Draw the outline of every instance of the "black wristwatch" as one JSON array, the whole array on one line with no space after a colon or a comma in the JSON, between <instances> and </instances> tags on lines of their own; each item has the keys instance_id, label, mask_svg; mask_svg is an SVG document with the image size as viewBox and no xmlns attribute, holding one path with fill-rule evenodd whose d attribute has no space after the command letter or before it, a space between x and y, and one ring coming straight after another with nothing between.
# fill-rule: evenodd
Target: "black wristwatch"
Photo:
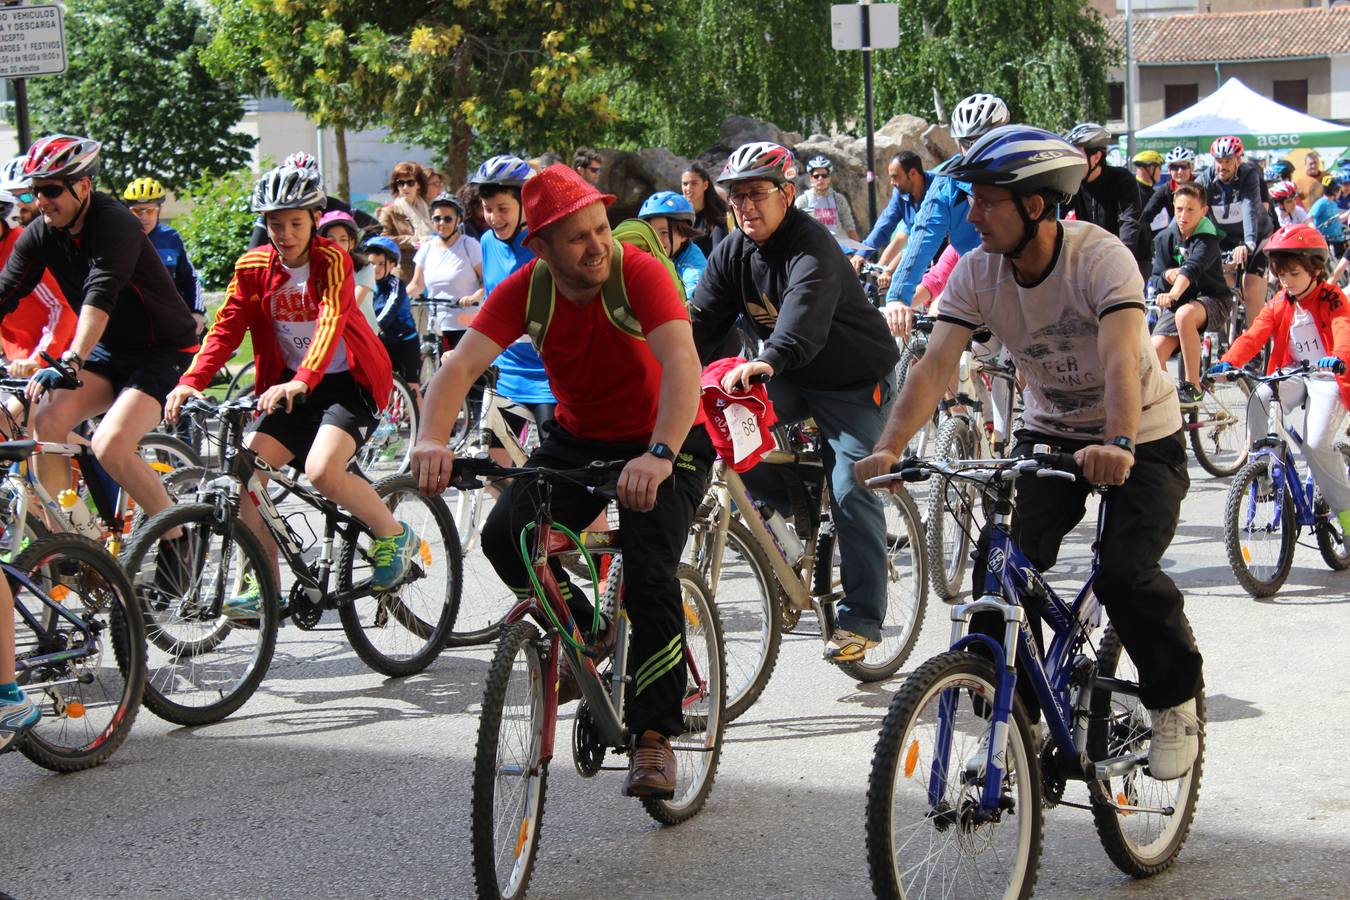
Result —
<instances>
[{"instance_id":1,"label":"black wristwatch","mask_svg":"<svg viewBox=\"0 0 1350 900\"><path fill-rule=\"evenodd\" d=\"M669 462L674 462L676 457L676 452L668 445L660 442L651 444L646 452L659 458Z\"/></svg>"},{"instance_id":2,"label":"black wristwatch","mask_svg":"<svg viewBox=\"0 0 1350 900\"><path fill-rule=\"evenodd\" d=\"M1114 437L1107 442L1110 445L1124 449L1132 455L1135 453L1135 442L1131 439L1122 435L1119 435Z\"/></svg>"},{"instance_id":3,"label":"black wristwatch","mask_svg":"<svg viewBox=\"0 0 1350 900\"><path fill-rule=\"evenodd\" d=\"M82 370L84 363L84 359L72 350L67 350L60 358L60 362L64 365L71 368Z\"/></svg>"}]
</instances>

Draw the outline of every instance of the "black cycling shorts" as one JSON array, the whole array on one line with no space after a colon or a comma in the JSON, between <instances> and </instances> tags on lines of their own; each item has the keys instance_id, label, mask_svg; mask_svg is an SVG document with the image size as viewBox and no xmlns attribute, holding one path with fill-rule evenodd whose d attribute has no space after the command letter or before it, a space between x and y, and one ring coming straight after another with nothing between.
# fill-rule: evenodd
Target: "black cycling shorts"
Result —
<instances>
[{"instance_id":1,"label":"black cycling shorts","mask_svg":"<svg viewBox=\"0 0 1350 900\"><path fill-rule=\"evenodd\" d=\"M420 342L416 335L407 338L388 341L382 335L381 340L389 356L394 371L410 384L419 384L421 367L420 348Z\"/></svg>"},{"instance_id":2,"label":"black cycling shorts","mask_svg":"<svg viewBox=\"0 0 1350 900\"><path fill-rule=\"evenodd\" d=\"M135 389L154 397L159 403L162 411L167 394L177 385L181 376L191 363L194 353L186 351L160 348L131 351L120 350L114 354L104 343L100 342L93 347L83 367L84 372L100 376L110 382L115 395L120 395L124 390Z\"/></svg>"},{"instance_id":3,"label":"black cycling shorts","mask_svg":"<svg viewBox=\"0 0 1350 900\"><path fill-rule=\"evenodd\" d=\"M319 430L324 425L336 426L352 436L358 449L364 444L378 421L378 412L372 397L355 379L349 371L326 374L303 402L295 404L289 413L282 407L260 417L251 430L273 437L293 454L291 462L302 468ZM294 373L286 370L278 383L292 380Z\"/></svg>"}]
</instances>

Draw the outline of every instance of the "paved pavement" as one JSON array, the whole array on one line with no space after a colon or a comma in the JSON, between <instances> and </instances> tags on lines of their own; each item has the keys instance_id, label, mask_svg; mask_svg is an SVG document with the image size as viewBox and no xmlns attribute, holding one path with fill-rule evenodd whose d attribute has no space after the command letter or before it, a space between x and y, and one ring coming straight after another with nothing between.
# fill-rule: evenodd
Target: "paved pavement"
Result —
<instances>
[{"instance_id":1,"label":"paved pavement","mask_svg":"<svg viewBox=\"0 0 1350 900\"><path fill-rule=\"evenodd\" d=\"M19 897L470 897L469 778L488 651L449 652L425 673L400 682L366 671L337 631L303 634L286 627L271 672L258 694L228 722L197 729L173 728L144 710L128 743L102 769L70 776L52 776L13 753L0 760L0 891ZM1343 757L1350 744L1350 698L1340 661L1350 640L1350 574L1329 573L1314 549L1300 549L1289 584L1273 602L1255 602L1238 589L1223 555L1220 527L1224 486L1193 468L1195 482L1166 565L1187 593L1189 614L1206 659L1209 745L1197 819L1179 863L1165 875L1137 883L1117 872L1098 845L1089 813L1062 807L1048 812L1038 897L1203 898L1264 897L1342 898L1350 896L1350 780ZM661 829L632 801L619 797L619 774L583 781L571 767L565 719L550 785L532 897L849 898L871 895L863 849L863 798L877 727L896 683L860 686L820 662L810 617L785 641L776 673L760 702L729 730L715 790L705 812L682 827ZM945 608L933 604L907 671L944 647L948 629ZM1060 568L1081 571L1086 545L1082 533Z\"/></svg>"}]
</instances>

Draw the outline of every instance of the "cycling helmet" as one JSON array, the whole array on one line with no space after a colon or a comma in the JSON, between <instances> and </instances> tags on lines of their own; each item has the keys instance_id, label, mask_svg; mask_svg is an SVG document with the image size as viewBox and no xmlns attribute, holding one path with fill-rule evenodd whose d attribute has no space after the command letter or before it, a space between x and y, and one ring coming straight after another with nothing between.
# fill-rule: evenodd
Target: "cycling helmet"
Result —
<instances>
[{"instance_id":1,"label":"cycling helmet","mask_svg":"<svg viewBox=\"0 0 1350 900\"><path fill-rule=\"evenodd\" d=\"M1277 159L1270 164L1269 169L1274 170L1280 174L1280 180L1287 180L1292 179L1296 169L1291 161L1284 159Z\"/></svg>"},{"instance_id":2,"label":"cycling helmet","mask_svg":"<svg viewBox=\"0 0 1350 900\"><path fill-rule=\"evenodd\" d=\"M0 189L0 220L6 219L18 202L18 198L7 190Z\"/></svg>"},{"instance_id":3,"label":"cycling helmet","mask_svg":"<svg viewBox=\"0 0 1350 900\"><path fill-rule=\"evenodd\" d=\"M1285 180L1283 174L1273 166L1268 166L1263 171L1263 181L1270 183L1276 183Z\"/></svg>"},{"instance_id":4,"label":"cycling helmet","mask_svg":"<svg viewBox=\"0 0 1350 900\"><path fill-rule=\"evenodd\" d=\"M290 166L295 168L312 170L318 173L318 160L312 155L303 151L296 151L288 156L282 163L283 166Z\"/></svg>"},{"instance_id":5,"label":"cycling helmet","mask_svg":"<svg viewBox=\"0 0 1350 900\"><path fill-rule=\"evenodd\" d=\"M744 144L732 153L717 179L719 186L743 180L766 179L780 185L795 179L798 173L796 163L791 151L777 143L763 141Z\"/></svg>"},{"instance_id":6,"label":"cycling helmet","mask_svg":"<svg viewBox=\"0 0 1350 900\"><path fill-rule=\"evenodd\" d=\"M1133 164L1137 166L1148 165L1163 165L1164 161L1163 155L1155 150L1145 150L1136 154L1133 159Z\"/></svg>"},{"instance_id":7,"label":"cycling helmet","mask_svg":"<svg viewBox=\"0 0 1350 900\"><path fill-rule=\"evenodd\" d=\"M1306 256L1316 261L1317 265L1324 267L1331 254L1326 240L1314 226L1305 223L1285 225L1274 232L1267 241L1263 249L1267 254L1278 253L1286 253Z\"/></svg>"},{"instance_id":8,"label":"cycling helmet","mask_svg":"<svg viewBox=\"0 0 1350 900\"><path fill-rule=\"evenodd\" d=\"M817 155L809 160L805 168L806 172L810 173L818 169L824 169L828 172L832 172L833 164L829 158L822 155Z\"/></svg>"},{"instance_id":9,"label":"cycling helmet","mask_svg":"<svg viewBox=\"0 0 1350 900\"><path fill-rule=\"evenodd\" d=\"M0 165L0 189L9 191L20 190L27 190L31 179L24 172L27 160L26 153L12 158Z\"/></svg>"},{"instance_id":10,"label":"cycling helmet","mask_svg":"<svg viewBox=\"0 0 1350 900\"><path fill-rule=\"evenodd\" d=\"M1010 114L1004 101L995 95L984 93L978 93L969 96L960 101L953 110L951 118L950 133L953 139L958 141L972 141L984 135L994 128L1006 125L1010 122Z\"/></svg>"},{"instance_id":11,"label":"cycling helmet","mask_svg":"<svg viewBox=\"0 0 1350 900\"><path fill-rule=\"evenodd\" d=\"M1076 125L1064 135L1064 141L1077 147L1092 150L1101 150L1113 143L1110 132L1103 126L1096 123L1087 122Z\"/></svg>"},{"instance_id":12,"label":"cycling helmet","mask_svg":"<svg viewBox=\"0 0 1350 900\"><path fill-rule=\"evenodd\" d=\"M362 249L368 254L373 253L379 253L386 256L390 261L397 263L401 258L401 251L397 244L392 238L382 235L378 235L367 239Z\"/></svg>"},{"instance_id":13,"label":"cycling helmet","mask_svg":"<svg viewBox=\"0 0 1350 900\"><path fill-rule=\"evenodd\" d=\"M671 191L661 191L652 195L645 200L638 213L637 217L644 220L655 217L663 217L687 222L691 224L695 221L695 213L691 203L682 194Z\"/></svg>"},{"instance_id":14,"label":"cycling helmet","mask_svg":"<svg viewBox=\"0 0 1350 900\"><path fill-rule=\"evenodd\" d=\"M317 232L323 237L329 227L335 225L340 225L348 229L354 242L359 241L360 232L355 220L350 213L342 210L333 210L323 214L318 221Z\"/></svg>"},{"instance_id":15,"label":"cycling helmet","mask_svg":"<svg viewBox=\"0 0 1350 900\"><path fill-rule=\"evenodd\" d=\"M1325 188L1330 189L1343 187L1347 182L1344 176L1339 173L1327 173L1321 178L1321 182Z\"/></svg>"},{"instance_id":16,"label":"cycling helmet","mask_svg":"<svg viewBox=\"0 0 1350 900\"><path fill-rule=\"evenodd\" d=\"M1269 189L1269 195L1272 201L1282 201L1298 195L1296 186L1293 182L1285 180L1281 180L1276 183L1271 185Z\"/></svg>"},{"instance_id":17,"label":"cycling helmet","mask_svg":"<svg viewBox=\"0 0 1350 900\"><path fill-rule=\"evenodd\" d=\"M1193 167L1195 162L1195 152L1188 148L1183 146L1176 146L1165 155L1164 161L1167 166L1182 164Z\"/></svg>"},{"instance_id":18,"label":"cycling helmet","mask_svg":"<svg viewBox=\"0 0 1350 900\"><path fill-rule=\"evenodd\" d=\"M95 177L99 170L99 153L101 145L97 141L77 136L55 135L38 140L28 151L23 173L30 179L59 179L72 180Z\"/></svg>"},{"instance_id":19,"label":"cycling helmet","mask_svg":"<svg viewBox=\"0 0 1350 900\"><path fill-rule=\"evenodd\" d=\"M255 213L293 209L321 210L326 202L326 196L322 188L317 171L284 165L275 168L264 174L255 185L251 206Z\"/></svg>"},{"instance_id":20,"label":"cycling helmet","mask_svg":"<svg viewBox=\"0 0 1350 900\"><path fill-rule=\"evenodd\" d=\"M1241 140L1235 136L1224 136L1216 139L1211 143L1210 154L1216 158L1234 157L1241 155L1244 150Z\"/></svg>"},{"instance_id":21,"label":"cycling helmet","mask_svg":"<svg viewBox=\"0 0 1350 900\"><path fill-rule=\"evenodd\" d=\"M453 208L461 219L465 218L466 212L463 202L455 194L448 192L442 192L435 197L428 205L433 212L439 206L448 206Z\"/></svg>"},{"instance_id":22,"label":"cycling helmet","mask_svg":"<svg viewBox=\"0 0 1350 900\"><path fill-rule=\"evenodd\" d=\"M1039 193L1046 194L1049 204L1041 219L1054 215L1057 206L1067 202L1079 189L1087 170L1087 162L1077 148L1054 133L1030 126L1017 124L997 128L977 140L958 163L946 173L954 180L971 184L984 184L1006 188L1015 195L1015 204L1024 222L1024 237L1006 256L1016 258L1036 236L1039 224L1026 210L1022 197Z\"/></svg>"},{"instance_id":23,"label":"cycling helmet","mask_svg":"<svg viewBox=\"0 0 1350 900\"><path fill-rule=\"evenodd\" d=\"M494 185L520 188L534 172L528 163L518 157L509 155L496 155L483 162L470 179L471 184Z\"/></svg>"},{"instance_id":24,"label":"cycling helmet","mask_svg":"<svg viewBox=\"0 0 1350 900\"><path fill-rule=\"evenodd\" d=\"M123 191L123 200L129 203L145 203L149 202L164 203L166 196L166 191L162 184L153 178L144 177L133 180Z\"/></svg>"}]
</instances>

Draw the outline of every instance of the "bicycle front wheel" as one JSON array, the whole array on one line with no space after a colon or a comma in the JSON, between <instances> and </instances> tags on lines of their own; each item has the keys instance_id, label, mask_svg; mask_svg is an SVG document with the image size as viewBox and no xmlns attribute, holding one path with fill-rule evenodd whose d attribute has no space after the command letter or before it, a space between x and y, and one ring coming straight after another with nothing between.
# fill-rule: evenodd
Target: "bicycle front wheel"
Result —
<instances>
[{"instance_id":1,"label":"bicycle front wheel","mask_svg":"<svg viewBox=\"0 0 1350 900\"><path fill-rule=\"evenodd\" d=\"M897 672L911 653L921 628L926 610L928 582L924 527L913 498L902 488L893 493L878 491L886 508L887 598L879 645L867 651L861 661L840 664L839 668L851 677L864 682L874 682L889 678Z\"/></svg>"},{"instance_id":2,"label":"bicycle front wheel","mask_svg":"<svg viewBox=\"0 0 1350 900\"><path fill-rule=\"evenodd\" d=\"M101 764L124 742L135 721L143 696L146 658L145 635L130 583L122 569L101 545L70 532L34 541L13 564L66 612L90 625L90 636L48 607L41 636L20 625L16 630L16 649L20 659L32 654L51 653L56 647L82 652L78 657L19 673L19 684L41 710L42 717L19 743L20 751L35 763L56 772L78 771ZM41 613L40 600L12 581L19 602L35 613Z\"/></svg>"},{"instance_id":3,"label":"bicycle front wheel","mask_svg":"<svg viewBox=\"0 0 1350 900\"><path fill-rule=\"evenodd\" d=\"M213 503L196 503L172 507L151 518L136 532L123 556L144 616L149 652L145 705L166 721L187 726L219 722L242 706L254 693L266 673L274 651L279 620L279 597L272 570L258 539L237 517L228 523L217 522ZM224 601L256 592L258 599L258 622L251 626L234 624L221 613ZM179 528L185 539L178 541L164 539Z\"/></svg>"},{"instance_id":4,"label":"bicycle front wheel","mask_svg":"<svg viewBox=\"0 0 1350 900\"><path fill-rule=\"evenodd\" d=\"M928 492L928 512L925 521L930 583L937 596L945 602L955 601L960 594L972 544L973 511L978 489L975 484L954 479L944 479L939 476ZM939 459L972 459L977 455L977 444L974 426L965 415L957 415L944 422L937 435L933 456Z\"/></svg>"},{"instance_id":5,"label":"bicycle front wheel","mask_svg":"<svg viewBox=\"0 0 1350 900\"><path fill-rule=\"evenodd\" d=\"M510 900L525 897L536 856L547 787L548 763L541 758L546 720L544 693L545 657L540 647L538 630L525 621L504 628L489 670L484 693L474 767L471 806L471 836L474 875L479 898Z\"/></svg>"},{"instance_id":6,"label":"bicycle front wheel","mask_svg":"<svg viewBox=\"0 0 1350 900\"><path fill-rule=\"evenodd\" d=\"M1185 843L1195 812L1202 775L1205 740L1202 726L1199 737L1200 750L1189 772L1177 780L1156 781L1142 763L1103 784L1107 795L1123 805L1172 810L1171 814L1133 811L1123 812L1094 800L1092 809L1098 835L1111 861L1125 873L1137 878L1159 874L1173 863ZM1088 734L1088 754L1093 761L1148 754L1152 718L1135 693L1093 689ZM1138 685L1138 674L1113 627L1107 629L1098 652L1099 675ZM1197 699L1197 715L1203 727L1205 716L1203 695Z\"/></svg>"},{"instance_id":7,"label":"bicycle front wheel","mask_svg":"<svg viewBox=\"0 0 1350 900\"><path fill-rule=\"evenodd\" d=\"M418 540L408 577L392 591L371 593L339 605L340 622L355 652L373 670L395 678L423 671L443 649L457 614L463 580L463 564L458 538L448 510L441 498L422 495L412 475L394 475L376 483L375 490L397 520L409 526ZM344 540L338 555L338 590L342 593L370 577L373 568L369 553L373 536L363 526L355 542Z\"/></svg>"},{"instance_id":8,"label":"bicycle front wheel","mask_svg":"<svg viewBox=\"0 0 1350 900\"><path fill-rule=\"evenodd\" d=\"M875 745L866 802L866 840L873 890L877 898L961 897L966 898L1030 898L1037 878L1042 834L1041 783L1030 723L1021 699L1014 697L999 810L989 817L979 816L979 799L987 773L985 757L993 729L988 713L999 682L991 663L981 656L953 650L928 660L907 679L891 702Z\"/></svg>"},{"instance_id":9,"label":"bicycle front wheel","mask_svg":"<svg viewBox=\"0 0 1350 900\"><path fill-rule=\"evenodd\" d=\"M1245 463L1248 457L1247 406L1250 389L1246 381L1208 380L1202 382L1203 395L1200 405L1187 411L1186 427L1193 452L1202 468L1214 477L1228 477L1234 475Z\"/></svg>"},{"instance_id":10,"label":"bicycle front wheel","mask_svg":"<svg viewBox=\"0 0 1350 900\"><path fill-rule=\"evenodd\" d=\"M1224 530L1225 548L1231 568L1243 588L1255 597L1267 597L1277 592L1289 574L1294 556L1296 523L1294 505L1287 485L1275 484L1271 455L1261 454L1251 459L1239 472L1230 486L1225 506ZM1283 478L1290 477L1293 470L1285 468Z\"/></svg>"},{"instance_id":11,"label":"bicycle front wheel","mask_svg":"<svg viewBox=\"0 0 1350 900\"><path fill-rule=\"evenodd\" d=\"M685 732L670 739L677 766L674 795L670 800L645 798L641 802L650 816L666 825L678 824L694 816L703 808L712 789L720 756L725 723L726 681L723 635L719 612L702 577L692 566L683 563L677 568L684 622L684 657L686 669L686 691L683 702Z\"/></svg>"}]
</instances>

